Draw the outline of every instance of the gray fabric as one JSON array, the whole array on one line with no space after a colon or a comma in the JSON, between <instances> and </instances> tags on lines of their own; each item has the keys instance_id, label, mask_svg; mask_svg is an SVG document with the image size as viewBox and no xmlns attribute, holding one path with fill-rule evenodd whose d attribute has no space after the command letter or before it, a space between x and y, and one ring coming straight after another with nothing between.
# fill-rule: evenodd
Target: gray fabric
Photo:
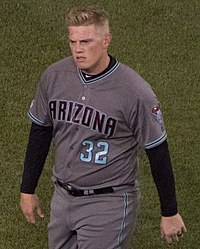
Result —
<instances>
[{"instance_id":1,"label":"gray fabric","mask_svg":"<svg viewBox=\"0 0 200 249\"><path fill-rule=\"evenodd\" d=\"M116 63L109 72L100 78L92 81L86 84L81 77L75 65L72 57L68 57L52 65L46 70L42 76L35 99L32 103L30 108L29 115L32 121L38 124L48 126L54 125L55 165L53 173L54 177L69 183L76 188L87 189L100 188L110 186L114 186L133 185L137 174L137 153L139 147L150 148L158 145L166 139L166 134L160 109L155 109L158 105L158 101L156 96L149 85L135 72L126 65Z\"/></svg>"},{"instance_id":2,"label":"gray fabric","mask_svg":"<svg viewBox=\"0 0 200 249\"><path fill-rule=\"evenodd\" d=\"M49 231L49 249L100 249L104 248L109 249L128 249L130 244L133 232L135 229L138 213L140 197L139 188L130 189L125 192L121 190L117 191L114 193L95 196L81 197L73 197L68 194L67 191L58 186L57 185L52 199L51 208L51 219L48 227Z\"/></svg>"}]
</instances>

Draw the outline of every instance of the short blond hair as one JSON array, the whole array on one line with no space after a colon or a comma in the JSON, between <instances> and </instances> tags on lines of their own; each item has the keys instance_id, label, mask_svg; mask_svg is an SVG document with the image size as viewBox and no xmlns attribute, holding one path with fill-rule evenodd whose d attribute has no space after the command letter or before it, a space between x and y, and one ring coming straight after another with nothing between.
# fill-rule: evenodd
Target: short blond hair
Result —
<instances>
[{"instance_id":1,"label":"short blond hair","mask_svg":"<svg viewBox=\"0 0 200 249\"><path fill-rule=\"evenodd\" d=\"M109 15L107 11L106 11L102 8L98 6L87 6L89 7L79 8L80 7L73 8L67 13L66 17L66 21L67 27L72 26L86 26L94 24L95 25L100 27L104 27L104 28L108 33L109 31Z\"/></svg>"}]
</instances>

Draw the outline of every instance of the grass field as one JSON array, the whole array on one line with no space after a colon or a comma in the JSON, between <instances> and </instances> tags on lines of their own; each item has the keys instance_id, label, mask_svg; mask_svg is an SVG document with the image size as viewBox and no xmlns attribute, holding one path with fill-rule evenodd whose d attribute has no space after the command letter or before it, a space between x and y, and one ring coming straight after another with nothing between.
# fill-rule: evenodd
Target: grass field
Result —
<instances>
[{"instance_id":1,"label":"grass field","mask_svg":"<svg viewBox=\"0 0 200 249\"><path fill-rule=\"evenodd\" d=\"M180 243L170 248L185 249L200 249L200 220L199 216L200 190L200 160L199 156L200 112L200 63L199 59L200 49L200 0L109 0L92 1L62 0L58 1L50 0L1 0L0 17L1 34L0 39L0 95L0 129L1 133L0 148L0 249L47 249L47 226L49 215L49 204L53 188L51 182L52 153L49 155L37 192L42 202L42 206L46 215L43 221L39 221L35 226L26 223L19 209L19 189L22 173L23 163L30 123L26 115L30 102L34 95L39 75L48 65L64 57L69 55L66 32L64 22L64 16L67 9L72 6L96 3L104 7L109 11L113 36L113 42L109 52L120 61L129 65L141 74L153 87L161 102L168 134L168 138L174 167L179 208L187 226L188 232ZM134 242L136 249L159 249L166 248L159 236L159 205L157 195L150 173L146 157L142 155L139 175L142 192L142 202L139 220Z\"/></svg>"}]
</instances>

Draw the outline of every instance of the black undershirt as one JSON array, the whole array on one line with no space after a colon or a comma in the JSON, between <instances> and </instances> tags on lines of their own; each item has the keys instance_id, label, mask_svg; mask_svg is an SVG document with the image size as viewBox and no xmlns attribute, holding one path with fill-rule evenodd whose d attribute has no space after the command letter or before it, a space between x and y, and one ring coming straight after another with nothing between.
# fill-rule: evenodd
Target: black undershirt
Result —
<instances>
[{"instance_id":1,"label":"black undershirt","mask_svg":"<svg viewBox=\"0 0 200 249\"><path fill-rule=\"evenodd\" d=\"M43 169L45 162L46 158L48 154L51 142L52 141L53 127L48 127L40 126L34 123L32 123L30 131L29 137L24 164L24 168L21 187L20 192L32 194L34 193L37 186L38 181Z\"/></svg>"},{"instance_id":2,"label":"black undershirt","mask_svg":"<svg viewBox=\"0 0 200 249\"><path fill-rule=\"evenodd\" d=\"M151 149L149 149L145 150L148 157L150 163L151 171L154 181L156 185L160 201L161 207L161 212L163 216L170 216L174 215L178 212L177 207L175 184L172 166L168 145L166 139L163 143Z\"/></svg>"}]
</instances>

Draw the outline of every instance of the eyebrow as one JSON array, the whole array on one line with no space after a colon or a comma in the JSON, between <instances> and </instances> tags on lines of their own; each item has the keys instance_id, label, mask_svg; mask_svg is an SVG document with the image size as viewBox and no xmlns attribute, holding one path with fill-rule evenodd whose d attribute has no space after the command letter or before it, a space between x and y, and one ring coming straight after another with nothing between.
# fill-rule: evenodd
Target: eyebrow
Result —
<instances>
[{"instance_id":1,"label":"eyebrow","mask_svg":"<svg viewBox=\"0 0 200 249\"><path fill-rule=\"evenodd\" d=\"M90 38L86 39L88 38L80 40L80 42L84 42L87 41L88 42L93 40ZM71 42L76 42L76 40L70 39L68 40Z\"/></svg>"}]
</instances>

